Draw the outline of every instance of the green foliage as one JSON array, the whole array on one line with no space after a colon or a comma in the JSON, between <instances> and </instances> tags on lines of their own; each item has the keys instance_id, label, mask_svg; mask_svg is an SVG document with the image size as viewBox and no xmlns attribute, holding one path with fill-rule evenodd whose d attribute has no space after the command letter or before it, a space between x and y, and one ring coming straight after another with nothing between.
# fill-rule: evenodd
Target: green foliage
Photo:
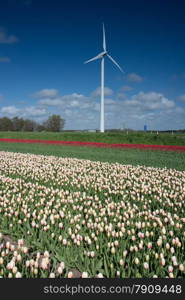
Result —
<instances>
[{"instance_id":1,"label":"green foliage","mask_svg":"<svg viewBox=\"0 0 185 300\"><path fill-rule=\"evenodd\" d=\"M66 121L59 116L61 115L53 115L49 117L48 120L46 120L43 124L47 132L48 131L55 132L59 132L63 129L65 122Z\"/></svg>"},{"instance_id":2,"label":"green foliage","mask_svg":"<svg viewBox=\"0 0 185 300\"><path fill-rule=\"evenodd\" d=\"M24 131L29 132L39 131L37 132L44 131L58 132L63 129L65 122L64 118L63 120L59 115L51 115L43 124L39 124L35 121L28 119L18 118L20 117L15 117L11 119L7 117L0 118L0 131L5 131L20 132Z\"/></svg>"},{"instance_id":3,"label":"green foliage","mask_svg":"<svg viewBox=\"0 0 185 300\"><path fill-rule=\"evenodd\" d=\"M86 132L63 132L65 131L57 132L44 132L42 131L47 130L43 124L35 129L42 132L9 132L5 131L4 132L0 131L0 138L8 138L31 139L37 139L52 140L75 141L99 142L108 143L123 143L144 144L148 144L169 145L185 145L185 133L178 134L160 133L156 136L156 133L144 132L128 132L128 136L126 132L108 132L102 133L96 132L98 133ZM153 137L157 136L157 139Z\"/></svg>"},{"instance_id":4,"label":"green foliage","mask_svg":"<svg viewBox=\"0 0 185 300\"><path fill-rule=\"evenodd\" d=\"M1 153L0 184L1 195L0 210L0 234L1 254L0 275L7 278L11 271L8 265L9 261L16 262L17 269L25 278L36 277L47 278L53 271L57 278L66 277L71 269L88 272L89 277L94 277L100 272L104 277L111 278L119 277L124 278L152 278L154 275L163 278L170 275L169 266L173 264L173 277L184 278L184 251L185 242L183 233L184 201L182 194L185 173L170 170L128 166L123 168L119 165L93 163L88 161L66 160L60 160L55 157L36 156L7 153ZM36 260L38 253L41 259L49 257L46 267L40 266L40 259ZM62 275L57 271L60 262L66 262ZM22 238L27 250L23 247L13 248L18 245ZM18 260L17 253L22 253ZM100 179L96 183L96 175ZM174 264L174 256L178 263ZM67 147L57 147L63 150ZM12 277L16 276L14 270ZM6 244L7 238L10 242ZM47 254L43 252L47 250Z\"/></svg>"},{"instance_id":5,"label":"green foliage","mask_svg":"<svg viewBox=\"0 0 185 300\"><path fill-rule=\"evenodd\" d=\"M185 153L181 152L153 150L126 149L102 148L89 147L69 146L55 145L33 144L10 143L0 142L0 151L8 151L17 152L38 154L59 156L60 157L71 157L83 159L87 159L95 161L110 162L114 163L117 162L123 164L142 165L156 167L163 167L175 169L180 170L185 170Z\"/></svg>"},{"instance_id":6,"label":"green foliage","mask_svg":"<svg viewBox=\"0 0 185 300\"><path fill-rule=\"evenodd\" d=\"M156 136L155 134L153 137L153 141L154 139L156 141L158 138L157 134Z\"/></svg>"},{"instance_id":7,"label":"green foliage","mask_svg":"<svg viewBox=\"0 0 185 300\"><path fill-rule=\"evenodd\" d=\"M22 118L15 117L12 119L13 127L13 131L22 131L24 126L24 119Z\"/></svg>"},{"instance_id":8,"label":"green foliage","mask_svg":"<svg viewBox=\"0 0 185 300\"><path fill-rule=\"evenodd\" d=\"M1 119L0 117L0 130L2 131L6 130L9 131L13 130L13 124L12 120L6 117L2 117Z\"/></svg>"}]
</instances>

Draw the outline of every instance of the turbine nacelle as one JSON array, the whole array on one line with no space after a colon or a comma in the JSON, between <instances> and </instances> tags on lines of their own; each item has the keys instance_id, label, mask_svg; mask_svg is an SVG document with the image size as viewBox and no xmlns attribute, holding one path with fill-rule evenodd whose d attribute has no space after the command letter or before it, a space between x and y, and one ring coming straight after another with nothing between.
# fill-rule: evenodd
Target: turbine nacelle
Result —
<instances>
[{"instance_id":1,"label":"turbine nacelle","mask_svg":"<svg viewBox=\"0 0 185 300\"><path fill-rule=\"evenodd\" d=\"M104 51L100 53L96 56L92 58L87 61L84 62L85 64L95 60L103 58L107 53L108 52Z\"/></svg>"},{"instance_id":2,"label":"turbine nacelle","mask_svg":"<svg viewBox=\"0 0 185 300\"><path fill-rule=\"evenodd\" d=\"M109 53L106 51L105 50L102 54L103 57L107 55Z\"/></svg>"}]
</instances>

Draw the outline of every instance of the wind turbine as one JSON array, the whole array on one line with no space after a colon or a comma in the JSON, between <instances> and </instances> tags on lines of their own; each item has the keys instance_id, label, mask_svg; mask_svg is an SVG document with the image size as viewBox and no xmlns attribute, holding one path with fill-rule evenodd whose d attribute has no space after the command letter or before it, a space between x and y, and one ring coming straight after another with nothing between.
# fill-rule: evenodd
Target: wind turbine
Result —
<instances>
[{"instance_id":1,"label":"wind turbine","mask_svg":"<svg viewBox=\"0 0 185 300\"><path fill-rule=\"evenodd\" d=\"M104 132L104 59L106 56L119 68L122 73L123 71L122 69L115 60L109 55L107 51L106 46L105 30L104 23L103 24L103 52L102 52L96 56L84 62L85 64L98 59L101 59L101 97L100 114L100 132Z\"/></svg>"}]
</instances>

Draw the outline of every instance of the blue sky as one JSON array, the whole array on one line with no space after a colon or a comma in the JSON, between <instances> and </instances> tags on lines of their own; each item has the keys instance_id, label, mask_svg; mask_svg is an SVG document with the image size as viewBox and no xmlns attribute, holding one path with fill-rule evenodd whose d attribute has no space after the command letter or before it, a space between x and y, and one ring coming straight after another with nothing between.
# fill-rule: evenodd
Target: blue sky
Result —
<instances>
[{"instance_id":1,"label":"blue sky","mask_svg":"<svg viewBox=\"0 0 185 300\"><path fill-rule=\"evenodd\" d=\"M128 0L71 1L47 0L1 0L0 19L0 116L12 117L17 116L33 119L42 122L50 115L54 113L60 114L66 121L65 129L92 129L99 128L100 92L100 60L86 64L82 63L102 51L102 22L105 22L106 38L108 51L124 70L124 75L109 61L105 60L105 128L117 128L128 127L134 129L142 129L145 123L151 130L185 129L185 0L162 0Z\"/></svg>"}]
</instances>

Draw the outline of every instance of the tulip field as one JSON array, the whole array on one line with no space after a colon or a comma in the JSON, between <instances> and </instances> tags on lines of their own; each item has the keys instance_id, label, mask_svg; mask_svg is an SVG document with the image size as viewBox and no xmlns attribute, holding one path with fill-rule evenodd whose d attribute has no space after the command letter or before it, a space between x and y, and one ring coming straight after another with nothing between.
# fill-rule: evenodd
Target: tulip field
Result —
<instances>
[{"instance_id":1,"label":"tulip field","mask_svg":"<svg viewBox=\"0 0 185 300\"><path fill-rule=\"evenodd\" d=\"M145 277L180 278L185 277L185 171L163 168L95 161L82 159L0 151L0 277L7 277L46 278L77 277L134 278Z\"/></svg>"}]
</instances>

